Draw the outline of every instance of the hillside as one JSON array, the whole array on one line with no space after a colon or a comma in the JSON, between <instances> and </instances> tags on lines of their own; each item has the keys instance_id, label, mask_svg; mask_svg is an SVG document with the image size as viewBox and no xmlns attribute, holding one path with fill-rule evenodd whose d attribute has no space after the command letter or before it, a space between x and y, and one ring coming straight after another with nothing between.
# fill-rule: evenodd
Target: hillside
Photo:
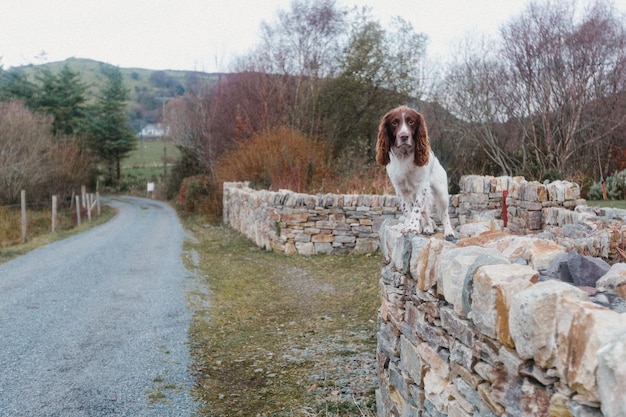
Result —
<instances>
[{"instance_id":1,"label":"hillside","mask_svg":"<svg viewBox=\"0 0 626 417\"><path fill-rule=\"evenodd\" d=\"M200 85L212 85L218 80L219 74L213 74L194 71L163 70L154 70L139 68L120 68L126 86L129 90L128 112L133 128L138 132L145 124L160 122L163 103L163 98L170 98L180 96ZM11 70L25 73L31 81L36 81L36 75L43 70L47 69L54 73L58 72L66 65L74 72L80 74L81 79L88 87L89 99L93 98L97 92L103 80L101 68L109 64L89 59L70 58L66 60L38 65L29 65L12 69Z\"/></svg>"}]
</instances>

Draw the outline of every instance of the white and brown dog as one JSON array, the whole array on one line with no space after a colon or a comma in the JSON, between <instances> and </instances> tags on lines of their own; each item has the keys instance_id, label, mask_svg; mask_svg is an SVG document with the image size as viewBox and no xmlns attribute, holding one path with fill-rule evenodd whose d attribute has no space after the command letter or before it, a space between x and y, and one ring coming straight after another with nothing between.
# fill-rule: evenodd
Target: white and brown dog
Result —
<instances>
[{"instance_id":1,"label":"white and brown dog","mask_svg":"<svg viewBox=\"0 0 626 417\"><path fill-rule=\"evenodd\" d=\"M386 167L387 172L397 194L401 199L405 222L403 233L433 234L435 227L434 221L430 217L429 212L431 205L436 209L443 225L445 240L451 240L455 239L448 212L449 200L447 174L434 154L431 150L426 126L423 116L413 109L405 106L401 106L388 112L382 119L379 127L376 159L378 164Z\"/></svg>"}]
</instances>

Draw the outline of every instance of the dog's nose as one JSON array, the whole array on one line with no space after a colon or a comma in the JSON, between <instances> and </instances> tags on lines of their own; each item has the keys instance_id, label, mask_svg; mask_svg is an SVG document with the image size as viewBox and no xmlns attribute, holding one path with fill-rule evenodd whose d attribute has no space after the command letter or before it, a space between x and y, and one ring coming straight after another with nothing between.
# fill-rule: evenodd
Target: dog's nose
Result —
<instances>
[{"instance_id":1,"label":"dog's nose","mask_svg":"<svg viewBox=\"0 0 626 417\"><path fill-rule=\"evenodd\" d=\"M403 143L407 142L409 140L409 136L408 133L402 132L399 135L400 142Z\"/></svg>"}]
</instances>

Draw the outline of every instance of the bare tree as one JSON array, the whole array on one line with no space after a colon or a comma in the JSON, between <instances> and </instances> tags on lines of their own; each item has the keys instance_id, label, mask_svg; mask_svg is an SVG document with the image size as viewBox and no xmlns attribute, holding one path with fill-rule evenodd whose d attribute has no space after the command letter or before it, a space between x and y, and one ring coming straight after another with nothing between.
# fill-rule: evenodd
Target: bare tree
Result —
<instances>
[{"instance_id":1,"label":"bare tree","mask_svg":"<svg viewBox=\"0 0 626 417\"><path fill-rule=\"evenodd\" d=\"M236 71L241 72L264 74L256 78L261 84L257 87L266 91L259 93L267 97L283 97L278 104L289 103L280 110L285 114L282 118L283 123L309 134L315 133L319 128L319 120L315 106L322 80L335 74L347 32L346 12L338 7L335 0L292 0L290 10L279 10L276 22L263 22L261 26L261 43L252 53L236 62Z\"/></svg>"},{"instance_id":2,"label":"bare tree","mask_svg":"<svg viewBox=\"0 0 626 417\"><path fill-rule=\"evenodd\" d=\"M0 203L8 203L16 201L19 197L20 190L41 185L46 179L54 168L49 163L49 152L53 145L53 140L51 132L52 118L33 113L18 102L0 102L0 162Z\"/></svg>"},{"instance_id":3,"label":"bare tree","mask_svg":"<svg viewBox=\"0 0 626 417\"><path fill-rule=\"evenodd\" d=\"M624 100L626 77L626 32L623 19L609 3L598 1L585 10L577 10L574 2L549 1L542 3L531 2L521 14L502 27L500 43L492 47L471 50L461 61L451 66L446 81L445 103L461 120L458 129L479 146L502 174L520 174L540 179L547 175L573 175L577 173L597 171L597 155L608 157L610 147L616 143L626 121L626 115L619 102Z\"/></svg>"}]
</instances>

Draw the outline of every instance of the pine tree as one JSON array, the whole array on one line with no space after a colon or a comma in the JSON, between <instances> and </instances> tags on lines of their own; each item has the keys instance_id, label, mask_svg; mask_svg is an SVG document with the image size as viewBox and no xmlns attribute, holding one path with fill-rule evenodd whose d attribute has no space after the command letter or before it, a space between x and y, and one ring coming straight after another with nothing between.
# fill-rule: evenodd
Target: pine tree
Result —
<instances>
[{"instance_id":1,"label":"pine tree","mask_svg":"<svg viewBox=\"0 0 626 417\"><path fill-rule=\"evenodd\" d=\"M24 73L14 70L5 70L0 67L0 101L6 101L17 100L22 102L32 110L34 109L33 103L35 94L37 88L34 83L30 82Z\"/></svg>"},{"instance_id":2,"label":"pine tree","mask_svg":"<svg viewBox=\"0 0 626 417\"><path fill-rule=\"evenodd\" d=\"M85 94L87 87L80 80L80 74L71 71L66 64L56 76L49 70L43 70L37 77L41 83L41 87L35 99L35 110L53 116L52 133L55 135L72 135L79 132L85 121Z\"/></svg>"},{"instance_id":3,"label":"pine tree","mask_svg":"<svg viewBox=\"0 0 626 417\"><path fill-rule=\"evenodd\" d=\"M128 98L128 91L123 84L123 77L118 67L104 67L102 71L106 79L95 104L91 109L91 123L89 136L91 148L107 166L107 184L118 182L121 176L120 161L130 153L136 146L136 137L130 125L128 116L125 111L125 102Z\"/></svg>"}]
</instances>

